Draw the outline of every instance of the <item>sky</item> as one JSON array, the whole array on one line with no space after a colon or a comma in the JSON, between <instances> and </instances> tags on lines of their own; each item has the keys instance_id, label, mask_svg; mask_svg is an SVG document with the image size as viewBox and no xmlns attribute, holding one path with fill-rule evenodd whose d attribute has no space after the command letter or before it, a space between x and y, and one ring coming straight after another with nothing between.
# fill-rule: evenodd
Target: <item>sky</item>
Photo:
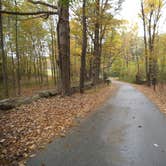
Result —
<instances>
[{"instance_id":1,"label":"sky","mask_svg":"<svg viewBox=\"0 0 166 166\"><path fill-rule=\"evenodd\" d=\"M122 6L122 11L120 13L120 17L129 21L131 25L137 23L139 28L138 31L139 36L143 36L143 27L142 20L138 17L138 13L140 13L140 0L125 0L125 1ZM166 33L166 24L165 20L166 16L166 12L163 12L163 17L161 19L160 24L159 33Z\"/></svg>"}]
</instances>

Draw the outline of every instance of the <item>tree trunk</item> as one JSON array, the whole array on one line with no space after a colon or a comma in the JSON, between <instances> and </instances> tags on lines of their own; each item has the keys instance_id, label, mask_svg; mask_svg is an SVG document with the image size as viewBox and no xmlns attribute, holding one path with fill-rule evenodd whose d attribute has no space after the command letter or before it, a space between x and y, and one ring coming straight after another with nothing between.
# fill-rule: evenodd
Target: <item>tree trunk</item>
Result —
<instances>
[{"instance_id":1,"label":"tree trunk","mask_svg":"<svg viewBox=\"0 0 166 166\"><path fill-rule=\"evenodd\" d=\"M13 91L13 95L16 96L16 85L15 70L14 58L13 51L14 53L12 46L12 42L9 43L9 47L11 54L11 67L12 73L11 71L12 75L12 82L13 88L12 86ZM11 40L11 32L12 34L11 29L11 23L9 15L8 18L8 30L9 28L8 32L9 40Z\"/></svg>"},{"instance_id":2,"label":"tree trunk","mask_svg":"<svg viewBox=\"0 0 166 166\"><path fill-rule=\"evenodd\" d=\"M93 70L93 84L96 85L99 79L99 73L100 63L100 59L99 55L100 57L99 50L100 52L99 47L99 27L100 29L99 22L99 12L100 6L99 8L100 2L99 0L96 0L96 19L95 28L95 32L94 47L94 55Z\"/></svg>"},{"instance_id":3,"label":"tree trunk","mask_svg":"<svg viewBox=\"0 0 166 166\"><path fill-rule=\"evenodd\" d=\"M4 93L5 97L8 97L9 93L8 95L8 82L7 67L7 61L4 49L3 34L3 27L2 20L3 22L2 14L0 14L0 54L2 57L2 69L3 79ZM0 0L0 10L2 10L2 1Z\"/></svg>"},{"instance_id":4,"label":"tree trunk","mask_svg":"<svg viewBox=\"0 0 166 166\"><path fill-rule=\"evenodd\" d=\"M58 43L59 59L59 63L61 79L61 91L62 95L70 95L70 36L69 19L69 2L66 2L66 4L59 3L59 18L57 27L58 39Z\"/></svg>"},{"instance_id":5,"label":"tree trunk","mask_svg":"<svg viewBox=\"0 0 166 166\"><path fill-rule=\"evenodd\" d=\"M149 41L149 59L148 60L149 64L149 68L148 79L149 77L148 81L148 85L151 86L152 84L153 79L152 81L153 73L152 74L153 67L153 55L154 51L153 53L154 50L152 42L152 19L153 11L150 12L150 17L148 21L148 27L149 39L148 43Z\"/></svg>"},{"instance_id":6,"label":"tree trunk","mask_svg":"<svg viewBox=\"0 0 166 166\"><path fill-rule=\"evenodd\" d=\"M83 0L82 15L83 33L82 31L83 36L82 34L83 37L82 42L82 50L81 61L80 76L80 93L83 93L84 92L84 88L85 74L86 62L86 58L87 42L87 31L86 16L86 12L85 14L86 10L85 11L86 4L86 0Z\"/></svg>"},{"instance_id":7,"label":"tree trunk","mask_svg":"<svg viewBox=\"0 0 166 166\"><path fill-rule=\"evenodd\" d=\"M141 10L143 23L144 35L144 42L145 56L145 63L146 75L146 79L149 83L149 77L148 62L148 49L147 42L146 27L145 14L143 1L141 1Z\"/></svg>"},{"instance_id":8,"label":"tree trunk","mask_svg":"<svg viewBox=\"0 0 166 166\"><path fill-rule=\"evenodd\" d=\"M98 72L100 76L101 67L101 63L102 49L102 37L99 41L99 57L98 68ZM99 76L98 75L98 77L99 77Z\"/></svg>"},{"instance_id":9,"label":"tree trunk","mask_svg":"<svg viewBox=\"0 0 166 166\"><path fill-rule=\"evenodd\" d=\"M40 77L39 75L40 79L41 86L43 86L43 57L41 53L42 47L42 45L40 41L39 43L39 48L38 52L39 64L39 69Z\"/></svg>"},{"instance_id":10,"label":"tree trunk","mask_svg":"<svg viewBox=\"0 0 166 166\"><path fill-rule=\"evenodd\" d=\"M50 59L51 63L52 68L51 66L51 68L54 82L54 85L56 85L57 81L56 80L55 65L55 61L56 53L55 46L53 46L57 43L54 42L55 38L54 40L53 28L52 21L51 23L51 44L52 54Z\"/></svg>"},{"instance_id":11,"label":"tree trunk","mask_svg":"<svg viewBox=\"0 0 166 166\"><path fill-rule=\"evenodd\" d=\"M16 14L15 19L15 37L16 51L17 65L17 80L18 92L17 92L19 96L21 93L21 86L20 79L21 81L20 68L20 57L18 47L18 17ZM15 5L17 9L17 4L16 0L15 0Z\"/></svg>"}]
</instances>

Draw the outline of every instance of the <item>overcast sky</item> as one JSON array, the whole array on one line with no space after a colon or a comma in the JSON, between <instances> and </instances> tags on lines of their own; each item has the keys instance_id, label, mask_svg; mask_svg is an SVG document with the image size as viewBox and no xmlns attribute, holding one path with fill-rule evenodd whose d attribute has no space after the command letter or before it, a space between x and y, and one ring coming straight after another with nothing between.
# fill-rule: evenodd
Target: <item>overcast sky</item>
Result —
<instances>
[{"instance_id":1,"label":"overcast sky","mask_svg":"<svg viewBox=\"0 0 166 166\"><path fill-rule=\"evenodd\" d=\"M122 6L122 10L120 14L121 16L121 18L129 20L130 24L134 24L137 23L139 27L139 35L143 36L143 27L141 19L138 16L139 11L140 13L140 0L125 0L125 1ZM166 17L166 9L164 13L163 11L163 18L161 20L160 24L160 28L159 32L162 33L166 32L166 22L164 21Z\"/></svg>"}]
</instances>

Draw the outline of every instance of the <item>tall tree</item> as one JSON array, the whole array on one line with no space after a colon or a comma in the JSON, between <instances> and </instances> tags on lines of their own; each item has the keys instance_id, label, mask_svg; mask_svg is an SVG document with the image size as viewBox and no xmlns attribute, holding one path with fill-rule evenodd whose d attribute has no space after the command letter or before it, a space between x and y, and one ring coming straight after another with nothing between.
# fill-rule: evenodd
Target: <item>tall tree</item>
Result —
<instances>
[{"instance_id":1,"label":"tall tree","mask_svg":"<svg viewBox=\"0 0 166 166\"><path fill-rule=\"evenodd\" d=\"M58 7L59 21L58 19L57 31L58 37L57 35L58 41L58 45L59 59L59 63L61 79L61 91L62 95L70 95L70 35L69 18L69 1L67 0L66 3L62 3L62 1L59 1Z\"/></svg>"},{"instance_id":2,"label":"tall tree","mask_svg":"<svg viewBox=\"0 0 166 166\"><path fill-rule=\"evenodd\" d=\"M145 1L141 1L141 10L144 29L144 42L146 46L145 47L146 50L148 47L148 85L154 85L154 90L157 80L157 56L154 49L155 47L155 42L157 34L157 28L159 24L159 21L161 17L162 13L162 9L164 5L165 0L158 0L154 1L150 0L143 0ZM145 42L146 34L148 37L148 38ZM145 27L146 25L146 29ZM146 33L147 31L147 35Z\"/></svg>"},{"instance_id":3,"label":"tall tree","mask_svg":"<svg viewBox=\"0 0 166 166\"><path fill-rule=\"evenodd\" d=\"M103 40L105 36L107 30L108 32L114 19L113 18L114 14L115 14L120 10L123 0L119 0L113 1L105 0L99 1L101 0L95 0L94 3L91 3L91 7L90 5L92 12L94 9L94 14L91 13L91 11L88 11L90 15L89 17L91 18L89 22L93 23L93 26L87 29L93 31L92 33L88 32L94 44L94 48L93 65L93 84L96 84L99 80L100 71L101 67L102 50ZM111 9L114 8L115 10L115 11ZM116 5L117 3L117 7Z\"/></svg>"}]
</instances>

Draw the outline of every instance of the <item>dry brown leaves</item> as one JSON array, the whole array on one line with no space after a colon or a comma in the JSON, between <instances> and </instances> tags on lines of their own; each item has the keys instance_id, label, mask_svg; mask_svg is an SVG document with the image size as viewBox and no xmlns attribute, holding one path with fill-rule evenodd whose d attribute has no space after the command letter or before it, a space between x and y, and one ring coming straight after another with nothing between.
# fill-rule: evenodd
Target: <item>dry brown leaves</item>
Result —
<instances>
[{"instance_id":1,"label":"dry brown leaves","mask_svg":"<svg viewBox=\"0 0 166 166\"><path fill-rule=\"evenodd\" d=\"M116 90L116 85L109 87L101 86L96 89L89 90L84 94L75 94L69 97L65 97L63 98L59 96L47 99L42 99L29 105L24 105L16 109L6 112L1 112L0 115L0 161L1 165L23 165L24 159L34 156L35 151L45 147L45 145L49 143L57 136L65 136L67 129L74 125L74 119L77 117L84 117L87 113L92 111L96 107L103 103L108 96L110 96L111 92Z\"/></svg>"},{"instance_id":2,"label":"dry brown leaves","mask_svg":"<svg viewBox=\"0 0 166 166\"><path fill-rule=\"evenodd\" d=\"M144 93L148 98L156 104L161 111L162 112L166 114L166 85L158 85L156 89L156 90L155 92L151 86L151 88L145 85L134 85L134 87L135 87L140 91Z\"/></svg>"}]
</instances>

